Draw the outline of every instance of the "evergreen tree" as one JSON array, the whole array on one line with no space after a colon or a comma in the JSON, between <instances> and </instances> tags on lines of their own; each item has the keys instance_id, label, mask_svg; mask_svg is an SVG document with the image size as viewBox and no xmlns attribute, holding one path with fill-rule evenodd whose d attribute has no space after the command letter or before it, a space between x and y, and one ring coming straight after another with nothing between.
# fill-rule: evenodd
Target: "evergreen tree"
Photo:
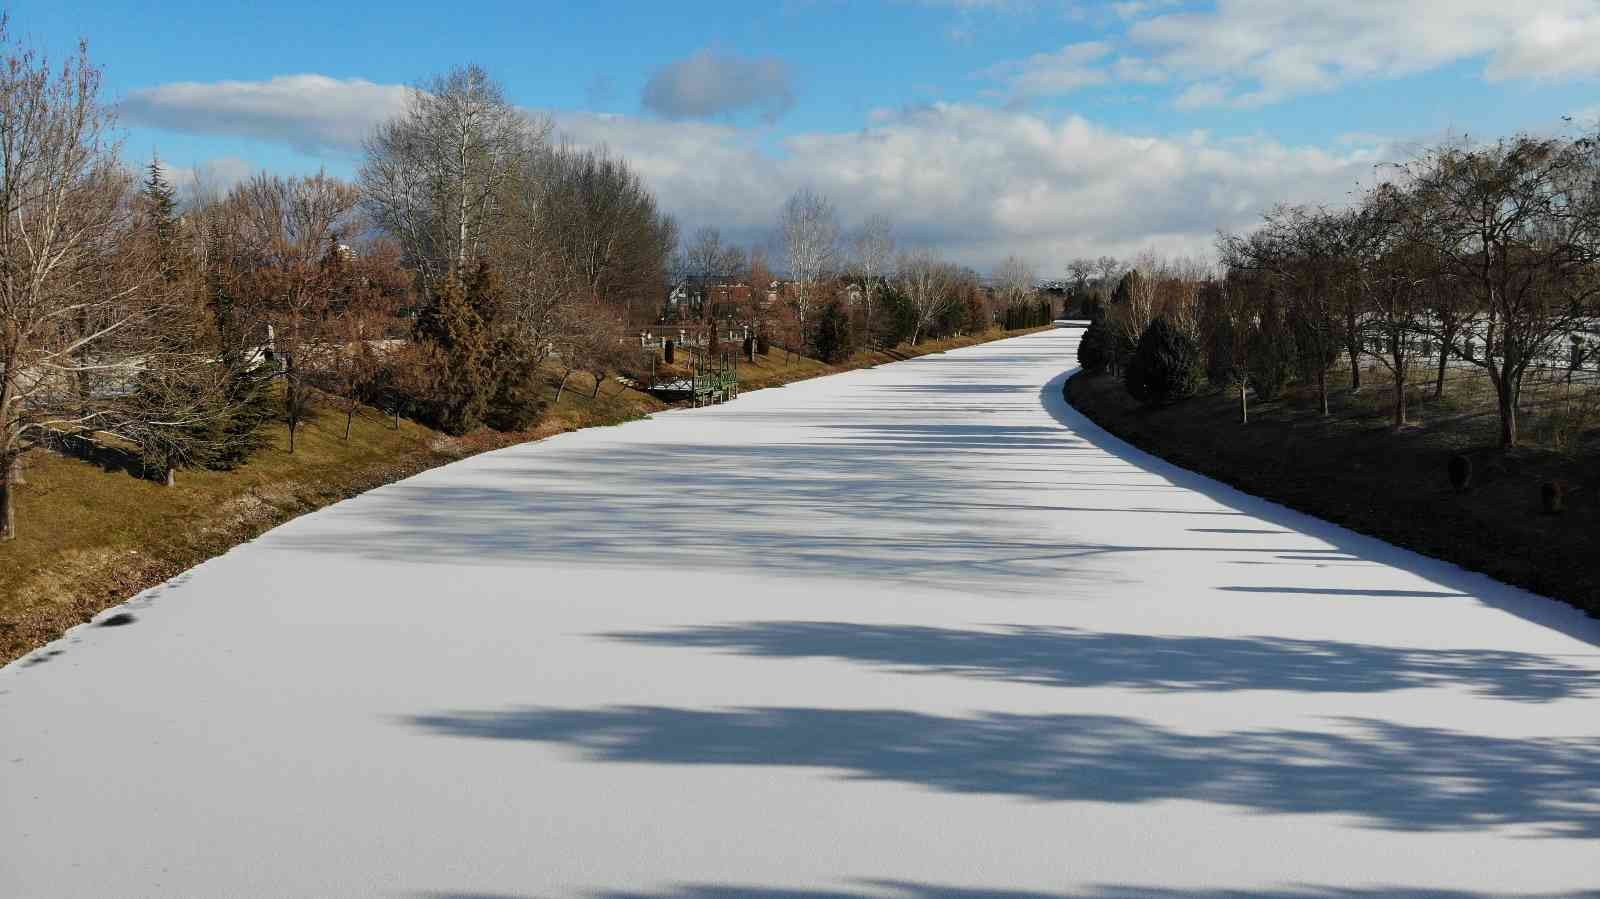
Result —
<instances>
[{"instance_id":1,"label":"evergreen tree","mask_svg":"<svg viewBox=\"0 0 1600 899\"><path fill-rule=\"evenodd\" d=\"M163 277L170 281L177 277L179 265L178 209L174 190L165 177L159 157L152 157L140 192L144 205L144 212L149 218L151 235L154 240Z\"/></svg>"},{"instance_id":2,"label":"evergreen tree","mask_svg":"<svg viewBox=\"0 0 1600 899\"><path fill-rule=\"evenodd\" d=\"M466 304L477 317L482 331L481 341L486 350L483 360L483 372L487 394L484 401L483 422L494 429L504 431L521 431L530 428L542 418L547 405L540 395L540 355L517 330L506 311L506 304L500 279L490 263L485 259L479 263L464 287Z\"/></svg>"},{"instance_id":3,"label":"evergreen tree","mask_svg":"<svg viewBox=\"0 0 1600 899\"><path fill-rule=\"evenodd\" d=\"M1110 298L1110 305L1114 307L1126 306L1131 300L1134 291L1138 285L1141 277L1137 270L1128 270L1118 282Z\"/></svg>"},{"instance_id":4,"label":"evergreen tree","mask_svg":"<svg viewBox=\"0 0 1600 899\"><path fill-rule=\"evenodd\" d=\"M987 309L980 291L976 289L968 289L966 293L964 305L963 328L969 334L980 334L987 330L991 324L988 320Z\"/></svg>"},{"instance_id":5,"label":"evergreen tree","mask_svg":"<svg viewBox=\"0 0 1600 899\"><path fill-rule=\"evenodd\" d=\"M1259 399L1269 401L1278 397L1298 366L1295 341L1290 329L1277 309L1269 306L1262 314L1259 328L1252 334L1247 347L1247 369L1249 381Z\"/></svg>"},{"instance_id":6,"label":"evergreen tree","mask_svg":"<svg viewBox=\"0 0 1600 899\"><path fill-rule=\"evenodd\" d=\"M826 304L819 314L813 330L812 342L819 359L830 364L842 362L850 356L854 348L850 317L843 303L836 299Z\"/></svg>"},{"instance_id":7,"label":"evergreen tree","mask_svg":"<svg viewBox=\"0 0 1600 899\"><path fill-rule=\"evenodd\" d=\"M1199 391L1205 380L1204 366L1198 346L1187 334L1169 324L1164 317L1157 317L1140 337L1137 346L1124 374L1124 381L1130 393L1143 404L1152 406L1170 404L1192 396Z\"/></svg>"},{"instance_id":8,"label":"evergreen tree","mask_svg":"<svg viewBox=\"0 0 1600 899\"><path fill-rule=\"evenodd\" d=\"M893 347L909 341L916 330L917 318L916 310L908 296L904 292L887 285L881 297L883 346Z\"/></svg>"},{"instance_id":9,"label":"evergreen tree","mask_svg":"<svg viewBox=\"0 0 1600 899\"><path fill-rule=\"evenodd\" d=\"M1091 322L1081 338L1077 353L1078 360L1084 372L1092 376L1103 374L1112 363L1111 333L1103 321L1098 319Z\"/></svg>"},{"instance_id":10,"label":"evergreen tree","mask_svg":"<svg viewBox=\"0 0 1600 899\"><path fill-rule=\"evenodd\" d=\"M482 318L469 302L465 285L452 274L437 289L432 291L415 324L414 335L418 344L428 356L431 378L423 411L430 425L454 435L463 434L482 426L495 387L490 369L492 345L488 341Z\"/></svg>"}]
</instances>

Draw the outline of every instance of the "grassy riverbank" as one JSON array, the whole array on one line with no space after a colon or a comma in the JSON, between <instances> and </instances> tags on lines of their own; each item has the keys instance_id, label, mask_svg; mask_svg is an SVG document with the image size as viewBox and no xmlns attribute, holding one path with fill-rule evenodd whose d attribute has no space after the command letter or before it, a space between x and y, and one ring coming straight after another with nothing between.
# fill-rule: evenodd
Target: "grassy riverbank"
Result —
<instances>
[{"instance_id":1,"label":"grassy riverbank","mask_svg":"<svg viewBox=\"0 0 1600 899\"><path fill-rule=\"evenodd\" d=\"M1559 389L1531 397L1527 432L1533 445L1505 454L1497 448L1492 396L1475 371L1453 375L1443 399L1433 399L1429 389L1416 389L1411 402L1412 426L1397 432L1388 424L1390 389L1381 372L1369 372L1363 391L1351 393L1346 374L1334 384L1332 415L1321 417L1311 390L1291 390L1280 400L1253 406L1249 424L1240 426L1237 395L1204 395L1163 409L1141 408L1114 377L1074 376L1065 386L1068 401L1110 432L1156 455L1254 494L1399 545L1571 603L1600 616L1600 467L1594 465L1600 438L1591 430L1562 431ZM1473 460L1474 487L1458 494L1447 479L1448 460L1459 453ZM1562 514L1546 514L1541 503L1541 484L1560 480L1570 488Z\"/></svg>"}]
</instances>

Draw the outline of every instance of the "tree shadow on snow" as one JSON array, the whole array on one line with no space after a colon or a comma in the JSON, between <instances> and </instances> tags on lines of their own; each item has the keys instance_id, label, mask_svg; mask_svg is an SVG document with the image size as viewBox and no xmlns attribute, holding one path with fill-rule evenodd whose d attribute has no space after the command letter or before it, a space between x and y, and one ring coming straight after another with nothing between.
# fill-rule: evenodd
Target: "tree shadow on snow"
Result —
<instances>
[{"instance_id":1,"label":"tree shadow on snow","mask_svg":"<svg viewBox=\"0 0 1600 899\"><path fill-rule=\"evenodd\" d=\"M1099 592L1105 583L1133 583L1145 562L1124 560L1151 553L1209 554L1286 565L1352 561L1338 550L1302 545L1287 531L1282 545L1243 545L1221 527L1199 545L1180 539L1121 542L1100 538L1099 515L1219 525L1244 514L1192 495L1188 487L1116 460L1072 429L1039 415L1038 383L1017 383L1016 365L1065 361L1059 344L1039 342L998 356L951 355L841 376L857 379L847 394L814 383L779 397L756 394L724 407L663 414L675 427L655 440L623 440L590 431L482 456L363 495L264 538L302 551L349 553L386 561L705 569L876 581L940 590L1062 598ZM689 440L681 436L688 421L711 435L783 423L783 441ZM358 514L361 526L332 529L313 525ZM934 366L940 379L929 382L919 366ZM1006 410L1028 414L1027 421L995 415Z\"/></svg>"},{"instance_id":2,"label":"tree shadow on snow","mask_svg":"<svg viewBox=\"0 0 1600 899\"><path fill-rule=\"evenodd\" d=\"M707 649L770 658L830 658L880 666L901 673L951 674L984 679L1067 687L1111 687L1160 692L1266 690L1369 693L1458 684L1484 695L1520 701L1547 701L1586 694L1600 686L1600 673L1541 655L1513 651L1388 647L1336 641L1256 637L1231 638L1095 632L1066 627L1015 625L978 629L820 621L756 621L656 631L606 633L599 636L636 644Z\"/></svg>"},{"instance_id":3,"label":"tree shadow on snow","mask_svg":"<svg viewBox=\"0 0 1600 899\"><path fill-rule=\"evenodd\" d=\"M1146 802L1179 798L1231 806L1257 813L1349 815L1375 828L1403 831L1476 831L1518 825L1524 835L1592 839L1600 837L1600 739L1510 739L1366 719L1327 719L1327 730L1262 729L1199 735L1172 731L1138 719L1099 715L982 714L972 717L951 717L897 710L761 707L703 710L648 706L617 706L592 709L529 707L423 715L408 721L425 732L456 737L560 744L576 748L592 761L684 765L786 766L830 769L847 779L911 784L944 792L1008 796L1040 801Z\"/></svg>"}]
</instances>

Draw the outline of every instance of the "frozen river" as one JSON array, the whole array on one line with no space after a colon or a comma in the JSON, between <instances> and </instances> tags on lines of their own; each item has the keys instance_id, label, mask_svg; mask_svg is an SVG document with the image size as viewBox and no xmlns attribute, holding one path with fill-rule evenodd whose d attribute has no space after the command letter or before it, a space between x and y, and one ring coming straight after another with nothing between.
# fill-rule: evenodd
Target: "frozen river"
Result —
<instances>
[{"instance_id":1,"label":"frozen river","mask_svg":"<svg viewBox=\"0 0 1600 899\"><path fill-rule=\"evenodd\" d=\"M1130 450L1067 407L1060 394L1078 331L1058 330L749 394L733 403L563 436L458 462L299 519L110 611L122 626L88 626L0 671L0 896L786 897L1303 897L1600 895L1600 870L1600 624L1558 604L1253 499Z\"/></svg>"}]
</instances>

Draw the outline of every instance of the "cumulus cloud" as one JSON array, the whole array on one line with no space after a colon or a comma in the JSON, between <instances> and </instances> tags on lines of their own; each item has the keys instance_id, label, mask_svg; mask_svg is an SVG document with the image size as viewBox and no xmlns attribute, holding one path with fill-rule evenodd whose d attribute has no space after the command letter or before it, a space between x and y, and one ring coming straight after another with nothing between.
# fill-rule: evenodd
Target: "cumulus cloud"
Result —
<instances>
[{"instance_id":1,"label":"cumulus cloud","mask_svg":"<svg viewBox=\"0 0 1600 899\"><path fill-rule=\"evenodd\" d=\"M646 110L669 119L696 119L754 110L771 122L786 112L795 104L792 77L788 65L776 57L745 57L702 50L689 57L658 68L643 88L642 103Z\"/></svg>"},{"instance_id":2,"label":"cumulus cloud","mask_svg":"<svg viewBox=\"0 0 1600 899\"><path fill-rule=\"evenodd\" d=\"M1347 143L1336 150L1288 146L1268 140L1216 140L1203 133L1158 137L1128 135L1075 116L1059 118L959 104L935 104L904 111L861 131L807 133L787 139L778 157L744 145L737 130L713 125L670 126L618 116L565 116L557 124L580 142L606 143L627 155L653 185L664 205L687 225L714 224L738 240L757 242L769 237L779 208L790 192L807 185L835 199L848 227L875 213L890 217L904 244L927 245L981 269L1011 253L1023 253L1049 271L1075 254L1129 254L1151 246L1172 253L1210 253L1217 229L1246 229L1276 201L1339 202L1381 161L1391 159L1388 148L1370 143Z\"/></svg>"},{"instance_id":3,"label":"cumulus cloud","mask_svg":"<svg viewBox=\"0 0 1600 899\"><path fill-rule=\"evenodd\" d=\"M990 69L987 73L1026 93L1060 93L1111 81L1179 81L1179 106L1260 106L1304 94L1331 91L1350 83L1401 77L1468 60L1483 60L1485 79L1560 78L1600 73L1600 0L1548 0L1523 4L1494 0L1417 0L1401 5L1389 0L1298 0L1293 4L1264 0L1218 0L1210 8L1167 11L1165 2L1117 2L1112 9L1128 23L1125 31L1095 44L1078 44Z\"/></svg>"},{"instance_id":4,"label":"cumulus cloud","mask_svg":"<svg viewBox=\"0 0 1600 899\"><path fill-rule=\"evenodd\" d=\"M557 113L556 124L566 138L580 145L606 145L629 160L687 229L712 224L743 243L767 241L785 197L800 187L811 187L833 198L849 228L875 213L891 217L903 243L931 247L981 269L1013 252L1025 254L1048 272L1073 255L1107 253L1127 255L1149 246L1169 252L1208 252L1216 229L1247 229L1262 211L1279 201L1338 202L1379 162L1398 158L1399 152L1360 138L1330 148L1292 146L1262 138L1221 140L1203 133L1151 136L1128 134L1085 119L955 103L937 103L896 111L879 111L864 130L803 132L785 139L776 154L761 147L752 133L725 123L594 113ZM349 96L314 95L294 105L298 113L253 120L249 136L293 145L330 140L327 128L330 108L357 119L344 127L360 134L390 111L362 107L374 84L325 80L349 91ZM189 124L204 133L236 134L242 115L213 98L207 105L217 115ZM249 98L259 94L247 85L228 87L223 95Z\"/></svg>"},{"instance_id":5,"label":"cumulus cloud","mask_svg":"<svg viewBox=\"0 0 1600 899\"><path fill-rule=\"evenodd\" d=\"M1055 52L1035 54L1024 59L1002 63L987 69L984 74L1005 81L1012 90L1023 95L1061 95L1086 87L1107 83L1111 78L1110 70L1102 62L1111 52L1110 44L1098 41L1072 43Z\"/></svg>"},{"instance_id":6,"label":"cumulus cloud","mask_svg":"<svg viewBox=\"0 0 1600 899\"><path fill-rule=\"evenodd\" d=\"M337 79L315 74L281 75L264 81L178 82L132 91L119 106L123 120L129 124L193 134L225 135L288 143L302 153L357 152L374 125L401 111L410 87L380 84L360 79Z\"/></svg>"}]
</instances>

